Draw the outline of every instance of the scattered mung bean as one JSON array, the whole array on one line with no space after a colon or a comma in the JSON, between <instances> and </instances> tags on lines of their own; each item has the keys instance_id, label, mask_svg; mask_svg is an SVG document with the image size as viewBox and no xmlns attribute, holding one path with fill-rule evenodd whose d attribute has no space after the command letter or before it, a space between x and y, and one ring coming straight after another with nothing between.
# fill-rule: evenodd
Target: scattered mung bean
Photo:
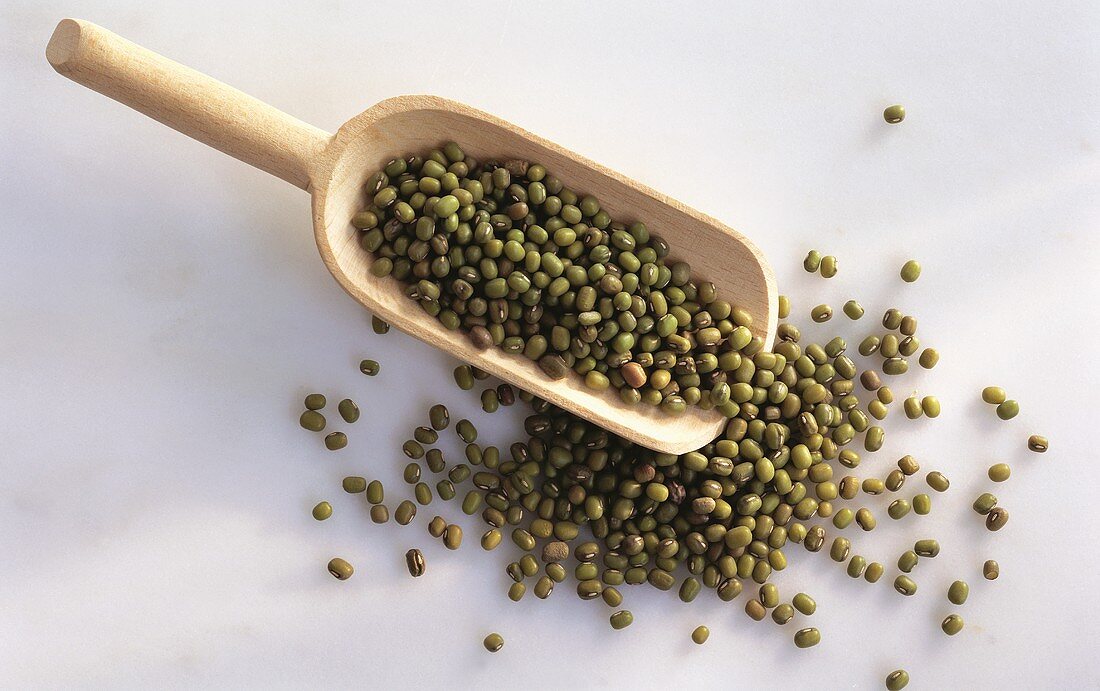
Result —
<instances>
[{"instance_id":1,"label":"scattered mung bean","mask_svg":"<svg viewBox=\"0 0 1100 691\"><path fill-rule=\"evenodd\" d=\"M896 591L905 596L911 596L915 594L917 590L917 584L909 577L905 575L898 575L894 582L894 587Z\"/></svg>"},{"instance_id":2,"label":"scattered mung bean","mask_svg":"<svg viewBox=\"0 0 1100 691\"><path fill-rule=\"evenodd\" d=\"M920 263L914 260L908 260L902 265L900 272L900 276L902 280L908 283L914 282L919 278L921 271L921 267ZM904 111L902 108L901 115L902 119L904 116ZM893 106L890 108L900 108L900 106ZM890 121L889 116L886 121Z\"/></svg>"},{"instance_id":3,"label":"scattered mung bean","mask_svg":"<svg viewBox=\"0 0 1100 691\"><path fill-rule=\"evenodd\" d=\"M342 449L346 447L348 442L346 434L342 432L332 432L326 436L324 441L327 449L331 451L334 451Z\"/></svg>"},{"instance_id":4,"label":"scattered mung bean","mask_svg":"<svg viewBox=\"0 0 1100 691\"><path fill-rule=\"evenodd\" d=\"M946 617L941 624L941 627L946 635L953 636L960 632L963 629L964 625L963 619L958 614L951 614Z\"/></svg>"},{"instance_id":5,"label":"scattered mung bean","mask_svg":"<svg viewBox=\"0 0 1100 691\"><path fill-rule=\"evenodd\" d=\"M425 560L421 550L413 548L407 551L405 557L408 570L411 576L418 577L422 575L425 571Z\"/></svg>"},{"instance_id":6,"label":"scattered mung bean","mask_svg":"<svg viewBox=\"0 0 1100 691\"><path fill-rule=\"evenodd\" d=\"M342 558L337 557L329 560L327 567L329 573L339 580L347 580L353 575L354 569L351 564Z\"/></svg>"},{"instance_id":7,"label":"scattered mung bean","mask_svg":"<svg viewBox=\"0 0 1100 691\"><path fill-rule=\"evenodd\" d=\"M949 587L947 595L948 600L953 604L961 606L966 602L969 592L969 586L965 581L959 580L955 580Z\"/></svg>"},{"instance_id":8,"label":"scattered mung bean","mask_svg":"<svg viewBox=\"0 0 1100 691\"><path fill-rule=\"evenodd\" d=\"M710 633L709 628L701 625L695 628L691 634L691 638L693 642L699 645L703 644L708 640Z\"/></svg>"},{"instance_id":9,"label":"scattered mung bean","mask_svg":"<svg viewBox=\"0 0 1100 691\"><path fill-rule=\"evenodd\" d=\"M998 531L1008 522L1009 516L1008 511L1002 507L994 507L986 516L985 524L988 530L993 531Z\"/></svg>"},{"instance_id":10,"label":"scattered mung bean","mask_svg":"<svg viewBox=\"0 0 1100 691\"><path fill-rule=\"evenodd\" d=\"M350 424L356 422L360 416L360 411L355 402L350 399L342 399L338 405L338 411L344 421Z\"/></svg>"},{"instance_id":11,"label":"scattered mung bean","mask_svg":"<svg viewBox=\"0 0 1100 691\"><path fill-rule=\"evenodd\" d=\"M610 623L613 629L620 630L630 626L633 622L633 614L628 610L622 610L614 613L610 616Z\"/></svg>"},{"instance_id":12,"label":"scattered mung bean","mask_svg":"<svg viewBox=\"0 0 1100 691\"><path fill-rule=\"evenodd\" d=\"M1005 463L995 463L988 470L988 475L989 479L995 482L1003 482L1010 478L1011 473L1011 469L1009 465Z\"/></svg>"},{"instance_id":13,"label":"scattered mung bean","mask_svg":"<svg viewBox=\"0 0 1100 691\"><path fill-rule=\"evenodd\" d=\"M895 104L887 107L883 112L883 117L886 122L890 124L899 124L905 119L905 109L903 106Z\"/></svg>"},{"instance_id":14,"label":"scattered mung bean","mask_svg":"<svg viewBox=\"0 0 1100 691\"><path fill-rule=\"evenodd\" d=\"M813 627L808 627L797 631L794 635L794 643L798 648L803 649L815 646L820 642L821 636L819 630Z\"/></svg>"},{"instance_id":15,"label":"scattered mung bean","mask_svg":"<svg viewBox=\"0 0 1100 691\"><path fill-rule=\"evenodd\" d=\"M888 691L900 691L908 685L910 678L908 672L903 669L898 669L888 674L885 680L885 686Z\"/></svg>"},{"instance_id":16,"label":"scattered mung bean","mask_svg":"<svg viewBox=\"0 0 1100 691\"><path fill-rule=\"evenodd\" d=\"M318 432L322 431L325 427L326 423L325 417L319 412L312 410L305 410L300 417L300 426L309 431Z\"/></svg>"},{"instance_id":17,"label":"scattered mung bean","mask_svg":"<svg viewBox=\"0 0 1100 691\"><path fill-rule=\"evenodd\" d=\"M1032 435L1028 438L1027 445L1028 449L1034 452L1043 453L1050 447L1046 437L1039 435Z\"/></svg>"},{"instance_id":18,"label":"scattered mung bean","mask_svg":"<svg viewBox=\"0 0 1100 691\"><path fill-rule=\"evenodd\" d=\"M999 575L999 564L994 560L986 560L983 565L983 577L987 580L996 580Z\"/></svg>"}]
</instances>

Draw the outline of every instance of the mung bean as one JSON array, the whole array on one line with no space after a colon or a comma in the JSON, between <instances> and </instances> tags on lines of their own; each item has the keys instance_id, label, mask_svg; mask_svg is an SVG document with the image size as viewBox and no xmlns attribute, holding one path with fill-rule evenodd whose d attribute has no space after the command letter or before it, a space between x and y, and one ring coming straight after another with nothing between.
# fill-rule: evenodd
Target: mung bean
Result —
<instances>
[{"instance_id":1,"label":"mung bean","mask_svg":"<svg viewBox=\"0 0 1100 691\"><path fill-rule=\"evenodd\" d=\"M352 565L342 558L337 557L329 560L327 567L329 573L339 580L347 580L353 575L354 569Z\"/></svg>"},{"instance_id":2,"label":"mung bean","mask_svg":"<svg viewBox=\"0 0 1100 691\"><path fill-rule=\"evenodd\" d=\"M941 627L946 635L953 636L960 632L963 629L964 625L963 619L958 614L951 614L946 617L941 624Z\"/></svg>"},{"instance_id":3,"label":"mung bean","mask_svg":"<svg viewBox=\"0 0 1100 691\"><path fill-rule=\"evenodd\" d=\"M819 630L813 627L808 627L797 631L794 635L794 643L798 648L803 649L815 646L820 642L821 636Z\"/></svg>"}]
</instances>

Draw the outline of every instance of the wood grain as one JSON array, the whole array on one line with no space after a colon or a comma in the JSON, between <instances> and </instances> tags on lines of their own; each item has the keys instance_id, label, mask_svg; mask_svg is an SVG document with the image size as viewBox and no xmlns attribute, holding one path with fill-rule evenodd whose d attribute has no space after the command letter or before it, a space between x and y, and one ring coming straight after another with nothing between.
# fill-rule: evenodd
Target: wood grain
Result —
<instances>
[{"instance_id":1,"label":"wood grain","mask_svg":"<svg viewBox=\"0 0 1100 691\"><path fill-rule=\"evenodd\" d=\"M216 81L137 46L89 22L63 20L46 50L48 59L60 73L195 138L311 192L315 239L323 261L344 290L375 314L405 332L637 443L665 452L682 453L703 446L723 431L725 420L720 414L691 407L684 415L670 418L651 406L626 406L614 392L589 391L577 375L550 381L532 361L494 349L477 351L463 334L448 331L405 296L401 285L392 278L378 278L369 273L372 257L358 246L358 233L350 224L350 217L367 203L362 184L392 156L427 150L453 140L476 158L520 158L542 163L571 188L595 195L611 216L625 222L640 220L670 243L673 258L691 263L696 278L713 281L726 299L745 308L755 317L751 330L771 344L777 324L777 294L773 273L759 250L743 236L722 223L637 182L500 119L460 103L431 96L403 96L385 100L344 124L333 137Z\"/></svg>"}]
</instances>

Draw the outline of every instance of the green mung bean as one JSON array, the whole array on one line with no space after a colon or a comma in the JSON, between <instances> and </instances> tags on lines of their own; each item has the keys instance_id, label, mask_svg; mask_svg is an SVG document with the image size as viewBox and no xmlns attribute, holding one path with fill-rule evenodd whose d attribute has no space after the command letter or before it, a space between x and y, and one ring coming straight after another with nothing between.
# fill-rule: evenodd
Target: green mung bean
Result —
<instances>
[{"instance_id":1,"label":"green mung bean","mask_svg":"<svg viewBox=\"0 0 1100 691\"><path fill-rule=\"evenodd\" d=\"M372 521L377 524L383 524L388 522L390 516L389 511L387 506L383 504L372 505L369 513Z\"/></svg>"},{"instance_id":2,"label":"green mung bean","mask_svg":"<svg viewBox=\"0 0 1100 691\"><path fill-rule=\"evenodd\" d=\"M327 449L331 451L341 450L346 447L348 442L346 434L342 432L332 432L326 436L324 441Z\"/></svg>"},{"instance_id":3,"label":"green mung bean","mask_svg":"<svg viewBox=\"0 0 1100 691\"><path fill-rule=\"evenodd\" d=\"M365 478L357 476L347 476L342 481L342 488L347 493L353 494L365 492L367 486L367 482Z\"/></svg>"},{"instance_id":4,"label":"green mung bean","mask_svg":"<svg viewBox=\"0 0 1100 691\"><path fill-rule=\"evenodd\" d=\"M901 555L898 560L897 565L900 570L905 573L911 572L918 562L919 558L917 554L912 550L908 550Z\"/></svg>"},{"instance_id":5,"label":"green mung bean","mask_svg":"<svg viewBox=\"0 0 1100 691\"><path fill-rule=\"evenodd\" d=\"M862 530L867 531L873 530L877 526L877 521L870 509L865 508L861 508L855 512L855 520Z\"/></svg>"},{"instance_id":6,"label":"green mung bean","mask_svg":"<svg viewBox=\"0 0 1100 691\"><path fill-rule=\"evenodd\" d=\"M884 482L885 488L890 491L893 492L900 490L904 484L907 476L899 468L891 471L887 476Z\"/></svg>"},{"instance_id":7,"label":"green mung bean","mask_svg":"<svg viewBox=\"0 0 1100 691\"><path fill-rule=\"evenodd\" d=\"M439 431L445 430L449 425L450 416L447 407L442 404L435 404L429 410L429 418L431 426L434 430Z\"/></svg>"},{"instance_id":8,"label":"green mung bean","mask_svg":"<svg viewBox=\"0 0 1100 691\"><path fill-rule=\"evenodd\" d=\"M819 630L813 627L808 627L797 631L794 635L794 643L798 648L803 649L815 646L820 642L821 636Z\"/></svg>"},{"instance_id":9,"label":"green mung bean","mask_svg":"<svg viewBox=\"0 0 1100 691\"><path fill-rule=\"evenodd\" d=\"M871 562L867 564L864 574L864 579L869 583L876 583L882 576L885 570L884 566L879 562Z\"/></svg>"},{"instance_id":10,"label":"green mung bean","mask_svg":"<svg viewBox=\"0 0 1100 691\"><path fill-rule=\"evenodd\" d=\"M914 282L919 278L921 271L921 265L916 260L907 260L900 270L900 276L904 282L910 283ZM901 114L901 118L905 117L903 108ZM900 108L900 106L893 106L890 108ZM887 122L891 121L889 116L887 116Z\"/></svg>"},{"instance_id":11,"label":"green mung bean","mask_svg":"<svg viewBox=\"0 0 1100 691\"><path fill-rule=\"evenodd\" d=\"M411 576L418 577L424 574L425 570L425 560L421 550L413 548L407 551L405 557L408 570Z\"/></svg>"},{"instance_id":12,"label":"green mung bean","mask_svg":"<svg viewBox=\"0 0 1100 691\"><path fill-rule=\"evenodd\" d=\"M964 625L963 619L958 614L951 614L946 617L941 624L941 627L946 635L953 636L960 632L963 629Z\"/></svg>"},{"instance_id":13,"label":"green mung bean","mask_svg":"<svg viewBox=\"0 0 1100 691\"><path fill-rule=\"evenodd\" d=\"M949 587L947 595L948 600L953 604L961 606L966 602L969 594L969 585L964 581L960 580L956 580Z\"/></svg>"},{"instance_id":14,"label":"green mung bean","mask_svg":"<svg viewBox=\"0 0 1100 691\"><path fill-rule=\"evenodd\" d=\"M906 687L910 681L910 677L908 672L902 669L898 669L888 674L885 680L885 686L888 691L900 691Z\"/></svg>"},{"instance_id":15,"label":"green mung bean","mask_svg":"<svg viewBox=\"0 0 1100 691\"><path fill-rule=\"evenodd\" d=\"M996 580L999 575L999 564L994 560L986 560L983 565L983 577L987 580Z\"/></svg>"},{"instance_id":16,"label":"green mung bean","mask_svg":"<svg viewBox=\"0 0 1100 691\"><path fill-rule=\"evenodd\" d=\"M828 304L822 304L815 307L811 310L811 318L814 322L821 323L828 321L833 315L833 310Z\"/></svg>"},{"instance_id":17,"label":"green mung bean","mask_svg":"<svg viewBox=\"0 0 1100 691\"><path fill-rule=\"evenodd\" d=\"M998 405L1006 401L1006 394L1003 388L995 386L984 387L982 394L982 400L989 404Z\"/></svg>"},{"instance_id":18,"label":"green mung bean","mask_svg":"<svg viewBox=\"0 0 1100 691\"><path fill-rule=\"evenodd\" d=\"M435 444L438 440L438 432L431 428L426 426L418 426L414 431L414 438L418 443L425 444Z\"/></svg>"},{"instance_id":19,"label":"green mung bean","mask_svg":"<svg viewBox=\"0 0 1100 691\"><path fill-rule=\"evenodd\" d=\"M476 441L478 434L476 427L467 419L463 419L458 421L455 428L458 435L462 440L468 444L472 444Z\"/></svg>"},{"instance_id":20,"label":"green mung bean","mask_svg":"<svg viewBox=\"0 0 1100 691\"><path fill-rule=\"evenodd\" d=\"M907 476L911 476L916 474L920 468L919 464L913 456L907 454L899 459L897 462L898 468Z\"/></svg>"},{"instance_id":21,"label":"green mung bean","mask_svg":"<svg viewBox=\"0 0 1100 691\"><path fill-rule=\"evenodd\" d=\"M896 591L905 596L911 596L915 594L917 590L917 584L909 577L905 575L899 575L894 582L894 587Z\"/></svg>"},{"instance_id":22,"label":"green mung bean","mask_svg":"<svg viewBox=\"0 0 1100 691\"><path fill-rule=\"evenodd\" d=\"M883 112L883 117L886 122L890 124L900 124L904 119L906 114L903 106L896 104L887 107Z\"/></svg>"},{"instance_id":23,"label":"green mung bean","mask_svg":"<svg viewBox=\"0 0 1100 691\"><path fill-rule=\"evenodd\" d=\"M937 350L933 348L925 348L918 357L918 362L923 369L931 369L935 367L939 360L939 354Z\"/></svg>"},{"instance_id":24,"label":"green mung bean","mask_svg":"<svg viewBox=\"0 0 1100 691\"><path fill-rule=\"evenodd\" d=\"M858 578L862 576L866 568L867 563L865 558L862 556L857 554L852 556L847 564L846 571L851 578Z\"/></svg>"},{"instance_id":25,"label":"green mung bean","mask_svg":"<svg viewBox=\"0 0 1100 691\"><path fill-rule=\"evenodd\" d=\"M397 523L401 525L408 525L413 519L417 512L416 504L409 500L403 500L397 507L394 513L394 517Z\"/></svg>"},{"instance_id":26,"label":"green mung bean","mask_svg":"<svg viewBox=\"0 0 1100 691\"><path fill-rule=\"evenodd\" d=\"M331 504L326 501L322 501L313 507L312 512L311 511L313 518L319 521L323 521L331 517L333 510Z\"/></svg>"},{"instance_id":27,"label":"green mung bean","mask_svg":"<svg viewBox=\"0 0 1100 691\"><path fill-rule=\"evenodd\" d=\"M889 357L882 363L882 370L885 375L897 376L908 372L908 361L902 357Z\"/></svg>"},{"instance_id":28,"label":"green mung bean","mask_svg":"<svg viewBox=\"0 0 1100 691\"><path fill-rule=\"evenodd\" d=\"M300 417L300 426L309 431L318 432L322 431L326 425L326 418L320 413L313 410L305 410Z\"/></svg>"},{"instance_id":29,"label":"green mung bean","mask_svg":"<svg viewBox=\"0 0 1100 691\"><path fill-rule=\"evenodd\" d=\"M804 269L810 273L815 273L819 270L822 258L820 253L816 250L810 250L803 262Z\"/></svg>"},{"instance_id":30,"label":"green mung bean","mask_svg":"<svg viewBox=\"0 0 1100 691\"><path fill-rule=\"evenodd\" d=\"M785 625L793 618L795 612L793 606L789 604L784 603L777 606L772 612L772 618L775 623L779 625Z\"/></svg>"},{"instance_id":31,"label":"green mung bean","mask_svg":"<svg viewBox=\"0 0 1100 691\"><path fill-rule=\"evenodd\" d=\"M939 554L940 546L936 540L932 539L922 539L915 542L913 550L918 556L923 557L934 558Z\"/></svg>"},{"instance_id":32,"label":"green mung bean","mask_svg":"<svg viewBox=\"0 0 1100 691\"><path fill-rule=\"evenodd\" d=\"M756 599L750 599L746 601L745 610L747 615L755 621L762 621L767 614L766 608Z\"/></svg>"},{"instance_id":33,"label":"green mung bean","mask_svg":"<svg viewBox=\"0 0 1100 691\"><path fill-rule=\"evenodd\" d=\"M491 653L495 653L502 649L504 642L503 637L497 633L491 633L484 638L483 643L485 649Z\"/></svg>"},{"instance_id":34,"label":"green mung bean","mask_svg":"<svg viewBox=\"0 0 1100 691\"><path fill-rule=\"evenodd\" d=\"M352 565L342 558L337 557L332 559L328 562L327 569L329 573L339 580L347 580L353 575L354 569Z\"/></svg>"},{"instance_id":35,"label":"green mung bean","mask_svg":"<svg viewBox=\"0 0 1100 691\"><path fill-rule=\"evenodd\" d=\"M912 500L912 507L915 514L922 515L928 515L931 511L931 499L929 495L924 493L921 493L914 496Z\"/></svg>"},{"instance_id":36,"label":"green mung bean","mask_svg":"<svg viewBox=\"0 0 1100 691\"><path fill-rule=\"evenodd\" d=\"M381 504L384 499L384 486L379 480L373 480L366 486L366 496L369 503L373 505Z\"/></svg>"},{"instance_id":37,"label":"green mung bean","mask_svg":"<svg viewBox=\"0 0 1100 691\"><path fill-rule=\"evenodd\" d=\"M462 531L461 527L455 524L448 524L444 530L442 535L445 546L451 550L456 550L461 546L462 538Z\"/></svg>"},{"instance_id":38,"label":"green mung bean","mask_svg":"<svg viewBox=\"0 0 1100 691\"><path fill-rule=\"evenodd\" d=\"M882 321L883 327L889 330L897 330L900 326L901 322L903 318L903 314L897 308L889 308L884 314Z\"/></svg>"},{"instance_id":39,"label":"green mung bean","mask_svg":"<svg viewBox=\"0 0 1100 691\"><path fill-rule=\"evenodd\" d=\"M502 532L497 528L491 528L485 532L482 536L480 543L483 549L489 552L499 546L502 540Z\"/></svg>"},{"instance_id":40,"label":"green mung bean","mask_svg":"<svg viewBox=\"0 0 1100 691\"><path fill-rule=\"evenodd\" d=\"M454 379L459 388L463 390L471 390L474 386L474 379L470 365L461 365L456 367L453 373Z\"/></svg>"},{"instance_id":41,"label":"green mung bean","mask_svg":"<svg viewBox=\"0 0 1100 691\"><path fill-rule=\"evenodd\" d=\"M440 538L445 532L447 525L446 521L440 516L435 516L428 524L427 529L430 535L435 538Z\"/></svg>"},{"instance_id":42,"label":"green mung bean","mask_svg":"<svg viewBox=\"0 0 1100 691\"><path fill-rule=\"evenodd\" d=\"M994 507L986 516L985 524L988 530L993 531L998 531L1008 522L1009 516L1008 511L1002 507Z\"/></svg>"},{"instance_id":43,"label":"green mung bean","mask_svg":"<svg viewBox=\"0 0 1100 691\"><path fill-rule=\"evenodd\" d=\"M1009 465L1005 463L998 463L991 465L987 472L989 479L995 482L1003 482L1010 478L1011 473L1011 469Z\"/></svg>"},{"instance_id":44,"label":"green mung bean","mask_svg":"<svg viewBox=\"0 0 1100 691\"><path fill-rule=\"evenodd\" d=\"M888 514L892 519L897 520L901 519L909 513L912 507L909 501L904 499L899 499L892 501L888 508Z\"/></svg>"},{"instance_id":45,"label":"green mung bean","mask_svg":"<svg viewBox=\"0 0 1100 691\"><path fill-rule=\"evenodd\" d=\"M837 274L838 268L838 261L836 257L832 255L827 255L822 257L820 265L820 275L825 278L832 278Z\"/></svg>"},{"instance_id":46,"label":"green mung bean","mask_svg":"<svg viewBox=\"0 0 1100 691\"><path fill-rule=\"evenodd\" d=\"M304 402L305 407L309 410L319 410L324 408L326 404L326 398L323 394L317 393L311 393L305 397Z\"/></svg>"},{"instance_id":47,"label":"green mung bean","mask_svg":"<svg viewBox=\"0 0 1100 691\"><path fill-rule=\"evenodd\" d=\"M786 319L789 315L791 306L789 297L785 295L780 295L778 299L778 319Z\"/></svg>"},{"instance_id":48,"label":"green mung bean","mask_svg":"<svg viewBox=\"0 0 1100 691\"><path fill-rule=\"evenodd\" d=\"M875 478L866 478L862 483L862 489L864 493L872 495L882 494L885 490L885 484L881 479Z\"/></svg>"},{"instance_id":49,"label":"green mung bean","mask_svg":"<svg viewBox=\"0 0 1100 691\"><path fill-rule=\"evenodd\" d=\"M510 585L508 592L508 598L514 602L520 602L526 593L527 589L526 585L522 582L515 582Z\"/></svg>"},{"instance_id":50,"label":"green mung bean","mask_svg":"<svg viewBox=\"0 0 1100 691\"><path fill-rule=\"evenodd\" d=\"M848 300L843 306L843 312L850 320L858 320L863 316L865 312L863 307L855 300Z\"/></svg>"},{"instance_id":51,"label":"green mung bean","mask_svg":"<svg viewBox=\"0 0 1100 691\"><path fill-rule=\"evenodd\" d=\"M710 632L708 627L700 625L694 629L691 635L692 641L698 645L704 644L709 639Z\"/></svg>"},{"instance_id":52,"label":"green mung bean","mask_svg":"<svg viewBox=\"0 0 1100 691\"><path fill-rule=\"evenodd\" d=\"M537 581L533 589L534 595L540 599L547 599L552 594L554 587L554 581L546 575L542 575Z\"/></svg>"},{"instance_id":53,"label":"green mung bean","mask_svg":"<svg viewBox=\"0 0 1100 691\"><path fill-rule=\"evenodd\" d=\"M1043 453L1049 448L1049 443L1046 437L1039 435L1032 435L1028 438L1027 445L1028 449L1034 452Z\"/></svg>"},{"instance_id":54,"label":"green mung bean","mask_svg":"<svg viewBox=\"0 0 1100 691\"><path fill-rule=\"evenodd\" d=\"M835 537L830 550L830 556L833 561L840 562L844 562L847 558L851 547L851 543L847 538L841 537Z\"/></svg>"},{"instance_id":55,"label":"green mung bean","mask_svg":"<svg viewBox=\"0 0 1100 691\"><path fill-rule=\"evenodd\" d=\"M805 593L797 593L792 599L792 605L797 611L804 615L809 616L815 613L816 609L816 602L812 597Z\"/></svg>"},{"instance_id":56,"label":"green mung bean","mask_svg":"<svg viewBox=\"0 0 1100 691\"><path fill-rule=\"evenodd\" d=\"M342 399L338 405L338 412L346 423L354 423L360 418L360 411L357 405L350 399Z\"/></svg>"},{"instance_id":57,"label":"green mung bean","mask_svg":"<svg viewBox=\"0 0 1100 691\"><path fill-rule=\"evenodd\" d=\"M359 369L365 375L375 377L380 371L380 365L377 361L370 359L365 359L360 362Z\"/></svg>"},{"instance_id":58,"label":"green mung bean","mask_svg":"<svg viewBox=\"0 0 1100 691\"><path fill-rule=\"evenodd\" d=\"M613 629L620 630L630 626L633 622L633 614L628 610L622 610L614 613L610 616L610 623Z\"/></svg>"},{"instance_id":59,"label":"green mung bean","mask_svg":"<svg viewBox=\"0 0 1100 691\"><path fill-rule=\"evenodd\" d=\"M1014 418L1019 412L1019 405L1017 401L1009 399L1004 401L997 406L996 411L998 417L1002 420L1008 420Z\"/></svg>"},{"instance_id":60,"label":"green mung bean","mask_svg":"<svg viewBox=\"0 0 1100 691\"><path fill-rule=\"evenodd\" d=\"M974 511L982 515L987 515L997 504L997 499L995 495L985 492L978 496L973 503L973 507Z\"/></svg>"},{"instance_id":61,"label":"green mung bean","mask_svg":"<svg viewBox=\"0 0 1100 691\"><path fill-rule=\"evenodd\" d=\"M903 402L903 411L908 419L919 419L924 413L924 409L919 398L914 395L906 398Z\"/></svg>"},{"instance_id":62,"label":"green mung bean","mask_svg":"<svg viewBox=\"0 0 1100 691\"><path fill-rule=\"evenodd\" d=\"M372 315L372 329L376 334L381 335L388 333L390 329L390 325L379 317Z\"/></svg>"},{"instance_id":63,"label":"green mung bean","mask_svg":"<svg viewBox=\"0 0 1100 691\"><path fill-rule=\"evenodd\" d=\"M949 488L950 483L947 477L938 471L932 471L927 474L926 479L926 483L933 489L938 492L944 492Z\"/></svg>"},{"instance_id":64,"label":"green mung bean","mask_svg":"<svg viewBox=\"0 0 1100 691\"><path fill-rule=\"evenodd\" d=\"M731 601L741 594L743 587L741 581L733 577L729 577L720 582L717 588L717 594L722 601Z\"/></svg>"},{"instance_id":65,"label":"green mung bean","mask_svg":"<svg viewBox=\"0 0 1100 691\"><path fill-rule=\"evenodd\" d=\"M931 396L926 396L921 399L920 405L924 415L930 418L934 418L938 417L941 411L941 406L938 398Z\"/></svg>"},{"instance_id":66,"label":"green mung bean","mask_svg":"<svg viewBox=\"0 0 1100 691\"><path fill-rule=\"evenodd\" d=\"M426 463L430 471L437 473L443 472L446 468L446 462L442 451L435 448L427 450L425 457Z\"/></svg>"}]
</instances>

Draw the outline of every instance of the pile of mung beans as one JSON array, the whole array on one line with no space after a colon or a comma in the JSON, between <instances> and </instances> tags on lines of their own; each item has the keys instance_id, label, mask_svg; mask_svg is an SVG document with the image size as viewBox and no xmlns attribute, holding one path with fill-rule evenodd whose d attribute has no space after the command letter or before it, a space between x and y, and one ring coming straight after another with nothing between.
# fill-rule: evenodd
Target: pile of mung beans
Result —
<instances>
[{"instance_id":1,"label":"pile of mung beans","mask_svg":"<svg viewBox=\"0 0 1100 691\"><path fill-rule=\"evenodd\" d=\"M650 451L505 383L482 389L479 401L487 414L521 400L531 408L522 437L505 450L478 442L478 429L465 417L451 426L451 411L435 404L400 449L407 460L403 477L413 496L396 505L396 522L405 526L437 498L486 523L478 543L488 552L511 544L509 599L546 598L568 580L580 599L604 601L611 629L623 630L634 622L620 587L647 584L691 603L705 588L732 602L748 587L744 610L749 619L792 626L797 648L815 647L823 634L808 624L818 605L807 592L783 596L770 576L787 568L792 545L827 553L852 578L875 584L891 565L866 558L855 549L858 532L874 531L880 519L869 505L877 494L891 498L884 514L893 522L931 513L933 494L948 491L950 480L938 470L923 471L914 455L862 465L884 446L883 422L896 399L889 385L908 373L910 357L929 370L940 361L937 350L921 346L915 317L890 308L855 350L873 364L860 370L840 335L821 343L806 342L791 318L791 300L780 296L777 340L772 351L750 333L751 316L717 294L712 284L694 280L686 264L664 262L675 251L637 221L628 226L612 221L594 198L573 193L542 166L521 161L478 163L450 143L426 155L393 159L366 184L374 203L355 218L365 248L375 254L372 272L408 282L407 294L448 328L465 330L478 347L498 346L537 361L551 378L575 371L594 389L614 387L626 403L649 402L676 413L689 403L719 410L729 419L722 435L700 449L680 455ZM926 536L900 552L891 585L903 597L917 593L916 566L939 555L939 542ZM342 487L349 494L365 493L374 523L389 522L382 482L349 476ZM972 504L991 532L1002 529L1009 517L994 495L984 491ZM937 417L942 410L936 396L913 394L900 403L906 418ZM427 532L453 550L462 547L462 528L437 514L427 524ZM300 426L312 432L324 431L324 395L308 395ZM1020 411L998 386L981 393L1005 421ZM837 274L836 257L809 251L804 268L828 278ZM457 386L471 391L489 375L467 364L453 373ZM450 428L465 446L462 459L447 459L437 444ZM966 603L970 586L960 578L947 589L946 600L956 608ZM420 549L410 549L404 557L411 577L420 577L428 569ZM327 569L340 581L352 577L353 565L334 557ZM940 625L952 637L964 629L963 617L952 611ZM899 668L884 678L887 689L902 689L910 674ZM986 471L993 483L1008 480L1010 466L997 462ZM829 322L834 310L826 303L808 310L813 322ZM345 423L356 422L359 408L346 399L337 407ZM904 282L917 281L921 265L909 260L899 271ZM866 312L854 299L840 311L854 323ZM989 581L999 577L998 562L987 559L980 570ZM503 636L492 632L483 642L491 653L504 647ZM1026 441L1031 451L1046 452L1048 440L1035 434ZM324 500L312 510L317 521L332 515L332 504ZM701 646L711 633L701 624L689 636ZM378 374L378 363L364 359L363 374ZM349 443L342 432L343 439L326 447L337 452ZM388 325L374 318L375 333L387 333Z\"/></svg>"},{"instance_id":2,"label":"pile of mung beans","mask_svg":"<svg viewBox=\"0 0 1100 691\"><path fill-rule=\"evenodd\" d=\"M374 255L370 271L378 277L390 276L406 284L406 294L447 329L464 331L476 348L496 347L534 360L549 378L560 379L575 371L592 390L615 389L624 403L658 405L669 414L681 414L689 404L718 409L733 419L740 409L728 375L761 349L764 341L751 333L752 315L719 296L713 283L692 280L690 265L668 260L670 245L639 221L627 224L613 220L594 196L575 193L543 166L520 160L477 161L452 142L437 150L392 159L365 183L371 204L353 217L352 223L362 230L361 246Z\"/></svg>"}]
</instances>

